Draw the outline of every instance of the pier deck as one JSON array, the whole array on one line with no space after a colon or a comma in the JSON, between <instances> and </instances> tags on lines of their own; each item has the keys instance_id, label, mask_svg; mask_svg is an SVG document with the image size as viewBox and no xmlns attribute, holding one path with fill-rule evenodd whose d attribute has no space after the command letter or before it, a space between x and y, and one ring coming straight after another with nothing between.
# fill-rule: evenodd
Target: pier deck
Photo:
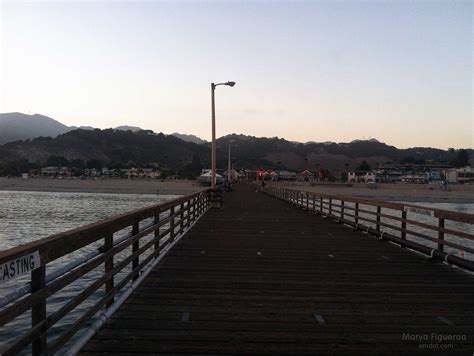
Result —
<instances>
[{"instance_id":1,"label":"pier deck","mask_svg":"<svg viewBox=\"0 0 474 356\"><path fill-rule=\"evenodd\" d=\"M225 206L221 209L211 209L174 247L131 296L83 349L82 354L208 353L223 354L291 353L368 354L415 352L442 354L448 352L472 354L474 350L474 278L466 273L442 264L431 262L425 257L313 214L266 195L246 185L238 185L236 191L225 195ZM466 341L435 341L431 339L433 333L443 335L460 335ZM422 349L418 345L433 343L448 349ZM421 341L414 337L430 338Z\"/></svg>"}]
</instances>

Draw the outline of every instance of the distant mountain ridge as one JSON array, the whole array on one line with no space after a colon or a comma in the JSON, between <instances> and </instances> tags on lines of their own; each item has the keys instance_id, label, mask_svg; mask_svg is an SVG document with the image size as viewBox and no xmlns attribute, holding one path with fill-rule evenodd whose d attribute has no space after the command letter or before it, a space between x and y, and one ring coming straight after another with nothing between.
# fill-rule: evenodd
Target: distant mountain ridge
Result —
<instances>
[{"instance_id":1,"label":"distant mountain ridge","mask_svg":"<svg viewBox=\"0 0 474 356\"><path fill-rule=\"evenodd\" d=\"M21 140L33 139L39 137L50 137L54 138L59 135L76 129L87 130L93 130L97 128L89 126L67 126L58 121L46 116L38 114L30 115L16 112L10 113L0 113L0 145L10 142ZM199 144L208 142L194 135L188 134L181 134L177 132L170 134L187 142L191 142ZM122 125L112 129L116 130L137 132L144 129L136 126Z\"/></svg>"},{"instance_id":2,"label":"distant mountain ridge","mask_svg":"<svg viewBox=\"0 0 474 356\"><path fill-rule=\"evenodd\" d=\"M0 144L14 141L30 139L41 136L50 137L55 137L69 131L69 127L49 117L39 114L29 115L16 112L11 113L6 113L0 114Z\"/></svg>"},{"instance_id":3,"label":"distant mountain ridge","mask_svg":"<svg viewBox=\"0 0 474 356\"><path fill-rule=\"evenodd\" d=\"M123 125L121 126L115 127L114 130L128 131L137 132L143 130L142 128L134 126Z\"/></svg>"},{"instance_id":4,"label":"distant mountain ridge","mask_svg":"<svg viewBox=\"0 0 474 356\"><path fill-rule=\"evenodd\" d=\"M209 143L193 135L175 133L167 135L131 126L122 126L104 130L87 127L74 130L51 118L41 115L27 115L19 113L0 114L0 163L25 161L36 164L45 165L51 156L60 156L70 160L98 160L106 164L133 164L145 165L151 163L162 164L171 169L177 169L183 165L192 163L197 167L196 158L205 169L209 167L210 150ZM337 174L344 170L357 168L363 160L374 168L389 162L409 163L435 162L445 164L452 162L456 156L456 150L445 150L427 147L417 147L405 149L399 149L374 139L362 140L358 139L347 143L323 142L293 142L277 137L269 138L235 134L231 134L217 139L218 159L218 167L226 166L228 147L231 146L233 161L236 167L252 169L268 169L315 170L318 165ZM471 148L467 151L472 160L474 152Z\"/></svg>"},{"instance_id":5,"label":"distant mountain ridge","mask_svg":"<svg viewBox=\"0 0 474 356\"><path fill-rule=\"evenodd\" d=\"M184 141L199 144L207 143L208 142L194 135L190 134L181 134L176 132L171 134L172 135L181 139Z\"/></svg>"}]
</instances>

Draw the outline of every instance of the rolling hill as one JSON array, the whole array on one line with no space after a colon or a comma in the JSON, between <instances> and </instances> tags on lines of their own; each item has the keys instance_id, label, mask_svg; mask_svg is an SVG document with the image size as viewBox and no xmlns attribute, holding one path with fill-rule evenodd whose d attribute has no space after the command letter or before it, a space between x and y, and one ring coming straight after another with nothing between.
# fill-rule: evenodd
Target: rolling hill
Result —
<instances>
[{"instance_id":1,"label":"rolling hill","mask_svg":"<svg viewBox=\"0 0 474 356\"><path fill-rule=\"evenodd\" d=\"M11 113L6 113L0 114L0 144L14 141L30 139L41 136L50 137L55 137L70 130L69 127L49 117L39 114L29 115L16 112Z\"/></svg>"}]
</instances>

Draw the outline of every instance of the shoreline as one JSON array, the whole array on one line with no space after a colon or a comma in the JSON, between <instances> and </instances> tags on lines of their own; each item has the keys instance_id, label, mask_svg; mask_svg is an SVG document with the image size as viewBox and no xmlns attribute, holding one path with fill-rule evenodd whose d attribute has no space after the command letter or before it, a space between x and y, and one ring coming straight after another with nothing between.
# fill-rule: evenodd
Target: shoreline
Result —
<instances>
[{"instance_id":1,"label":"shoreline","mask_svg":"<svg viewBox=\"0 0 474 356\"><path fill-rule=\"evenodd\" d=\"M156 180L132 179L91 179L83 180L65 179L31 178L27 179L17 178L6 178L0 177L0 191L20 191L84 193L139 194L184 195L206 189L195 181L187 180L162 181ZM313 185L303 182L270 182L268 186L278 186L292 189L367 198L388 201L428 203L443 203L474 204L474 185L450 185L450 191L443 191L440 186L431 185L401 184L379 184L376 189L371 189L363 184L356 184L349 186L342 184L321 184Z\"/></svg>"},{"instance_id":2,"label":"shoreline","mask_svg":"<svg viewBox=\"0 0 474 356\"><path fill-rule=\"evenodd\" d=\"M33 179L11 178L2 178L0 180L0 191L25 191L48 192L94 193L131 194L148 194L173 195L187 195L205 189L196 182L187 180L177 181L141 180L111 179L99 179L95 180L91 179L84 180L62 179L47 179L37 178Z\"/></svg>"}]
</instances>

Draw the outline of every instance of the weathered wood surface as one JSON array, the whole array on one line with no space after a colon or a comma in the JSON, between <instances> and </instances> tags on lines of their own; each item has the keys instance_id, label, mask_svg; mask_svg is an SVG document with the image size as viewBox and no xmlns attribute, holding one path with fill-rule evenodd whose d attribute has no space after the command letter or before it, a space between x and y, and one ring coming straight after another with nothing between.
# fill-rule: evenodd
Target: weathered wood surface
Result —
<instances>
[{"instance_id":1,"label":"weathered wood surface","mask_svg":"<svg viewBox=\"0 0 474 356\"><path fill-rule=\"evenodd\" d=\"M419 255L292 206L285 202L257 192L248 186L238 185L236 191L225 195L223 209L209 211L173 249L128 300L82 350L82 354L163 354L170 353L299 354L395 354L420 352L427 355L451 353L471 355L474 351L474 277L454 268L430 261ZM433 334L466 335L466 341L432 341ZM403 340L403 334L427 336L429 341ZM438 348L420 349L419 344L439 344Z\"/></svg>"}]
</instances>

